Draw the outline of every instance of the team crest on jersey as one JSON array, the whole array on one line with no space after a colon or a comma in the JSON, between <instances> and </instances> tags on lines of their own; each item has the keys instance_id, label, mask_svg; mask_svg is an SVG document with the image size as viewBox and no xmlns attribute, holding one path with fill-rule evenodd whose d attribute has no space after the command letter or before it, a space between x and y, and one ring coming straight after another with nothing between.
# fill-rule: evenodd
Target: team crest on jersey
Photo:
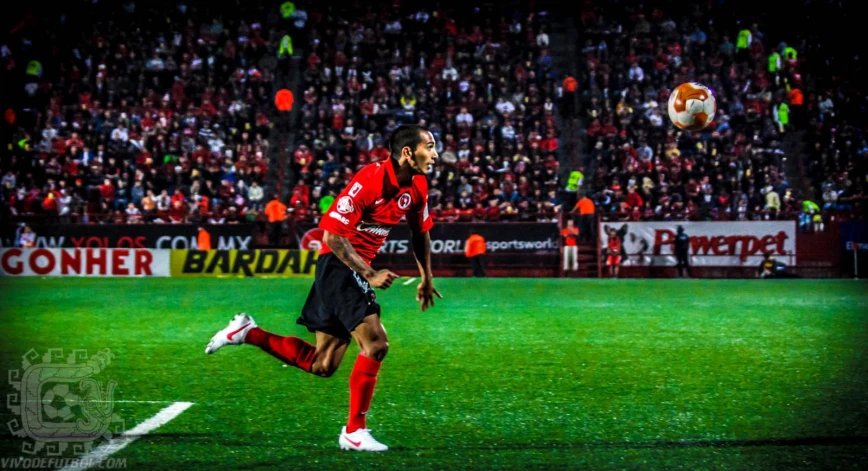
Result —
<instances>
[{"instance_id":1,"label":"team crest on jersey","mask_svg":"<svg viewBox=\"0 0 868 471\"><path fill-rule=\"evenodd\" d=\"M412 199L409 193L405 193L400 196L400 197L398 201L398 207L403 210L405 210L409 208L412 202Z\"/></svg>"},{"instance_id":2,"label":"team crest on jersey","mask_svg":"<svg viewBox=\"0 0 868 471\"><path fill-rule=\"evenodd\" d=\"M346 214L354 212L354 206L352 200L349 196L343 196L338 200L336 209L339 213Z\"/></svg>"}]
</instances>

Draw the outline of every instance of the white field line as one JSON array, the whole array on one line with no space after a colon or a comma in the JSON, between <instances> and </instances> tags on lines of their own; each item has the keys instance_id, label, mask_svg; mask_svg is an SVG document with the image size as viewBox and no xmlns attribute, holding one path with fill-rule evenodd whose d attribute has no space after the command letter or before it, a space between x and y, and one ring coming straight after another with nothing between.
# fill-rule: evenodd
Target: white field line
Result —
<instances>
[{"instance_id":1,"label":"white field line","mask_svg":"<svg viewBox=\"0 0 868 471\"><path fill-rule=\"evenodd\" d=\"M172 404L178 401L166 400L161 400L157 401L153 400L112 400L111 403L130 403L153 404ZM24 403L50 403L50 401L24 401ZM79 401L82 402L89 402L87 401Z\"/></svg>"},{"instance_id":2,"label":"white field line","mask_svg":"<svg viewBox=\"0 0 868 471\"><path fill-rule=\"evenodd\" d=\"M173 404L163 409L154 416L141 423L132 429L125 432L118 437L110 439L79 459L79 463L87 463L82 467L65 467L61 471L81 470L96 466L115 452L119 451L127 446L134 441L167 423L179 415L194 404L190 402L174 402Z\"/></svg>"},{"instance_id":3,"label":"white field line","mask_svg":"<svg viewBox=\"0 0 868 471\"><path fill-rule=\"evenodd\" d=\"M405 286L411 284L417 278L411 278L409 279L402 284L405 285Z\"/></svg>"},{"instance_id":4,"label":"white field line","mask_svg":"<svg viewBox=\"0 0 868 471\"><path fill-rule=\"evenodd\" d=\"M167 404L174 403L177 401L164 400L166 401L143 400L115 400L111 403L136 403L159 404Z\"/></svg>"}]
</instances>

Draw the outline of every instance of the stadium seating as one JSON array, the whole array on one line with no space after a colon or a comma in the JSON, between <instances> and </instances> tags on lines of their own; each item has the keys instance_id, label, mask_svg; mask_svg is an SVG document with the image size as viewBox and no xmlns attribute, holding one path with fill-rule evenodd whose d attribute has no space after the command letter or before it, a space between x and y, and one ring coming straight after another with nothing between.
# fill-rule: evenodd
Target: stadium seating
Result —
<instances>
[{"instance_id":1,"label":"stadium seating","mask_svg":"<svg viewBox=\"0 0 868 471\"><path fill-rule=\"evenodd\" d=\"M804 48L791 30L777 38L762 33L762 25L737 22L729 18L746 18L746 11L734 12L704 4L684 9L624 8L587 1L581 14L581 51L585 73L580 82L589 163L592 173L590 192L605 218L619 220L762 220L800 217L804 200L818 201L821 187L830 200L838 193L839 201L822 200L825 218L829 210L852 210L864 198L863 181L856 181L848 175L865 146L856 128L845 124L835 140L835 102L844 96L827 97L814 91L801 74L805 58L795 48ZM669 93L677 84L693 80L713 88L719 108L713 124L701 133L681 133L669 123L666 108ZM811 144L812 164L807 168L802 164L801 147L806 139ZM810 185L800 185L804 175L814 178Z\"/></svg>"},{"instance_id":2,"label":"stadium seating","mask_svg":"<svg viewBox=\"0 0 868 471\"><path fill-rule=\"evenodd\" d=\"M31 43L10 42L2 57L4 74L28 74L22 85L28 112L13 117L12 158L0 166L0 212L19 217L57 217L66 222L229 222L262 219L261 209L268 198L269 138L274 136L274 72L278 60L293 54L300 79L296 138L284 156L292 171L290 208L296 221L317 222L323 199L336 194L362 165L388 157L383 141L399 123L423 123L436 134L441 157L431 176L431 207L440 221L542 221L556 219L561 208L559 170L564 161L560 115L560 79L552 70L548 16L508 9L431 10L371 4L341 9L313 8L296 24L304 29L288 52L280 45L284 24L276 20L276 6L254 2L229 14L218 6L130 2L119 4L85 4L76 10L94 26L86 34L45 21L36 24L47 34ZM822 217L851 217L864 212L865 158L861 96L826 77L806 79L802 71L815 49L782 35L763 34L763 24L737 24L738 13L706 5L680 11L585 2L580 8L580 109L584 126L586 186L606 219L709 220L797 218L815 201ZM665 104L672 86L691 79L711 86L718 98L718 113L712 126L702 134L679 133L668 122ZM751 34L748 48L738 44L741 31ZM40 56L33 51L51 51L52 40L66 46ZM773 50L782 55L770 70Z\"/></svg>"},{"instance_id":3,"label":"stadium seating","mask_svg":"<svg viewBox=\"0 0 868 471\"><path fill-rule=\"evenodd\" d=\"M555 217L560 204L556 191L558 161L556 154L559 132L556 126L555 87L544 17L505 11L501 14L444 10L411 10L395 12L389 6L348 9L311 19L304 61L301 129L292 160L299 182L293 193L296 220L313 221L320 215L319 199L335 195L361 166L387 158L386 141L391 130L403 123L419 123L428 126L437 139L440 158L431 177L431 208L441 221L549 220Z\"/></svg>"},{"instance_id":4,"label":"stadium seating","mask_svg":"<svg viewBox=\"0 0 868 471\"><path fill-rule=\"evenodd\" d=\"M84 33L75 28L54 30L53 18L39 18L36 28L45 28L45 37L36 39L37 50L45 50L50 40L67 43L50 55L37 56L23 44L13 42L6 60L22 69L34 55L46 68L28 77L27 89L37 110L32 117L20 116L12 165L2 169L1 194L5 210L13 215L43 217L69 222L230 222L256 218L263 204L262 186L266 175L272 74L276 27L266 25L266 15L260 12L226 14L217 10L178 3L150 2L129 2L109 5L84 3L78 13L93 25Z\"/></svg>"}]
</instances>

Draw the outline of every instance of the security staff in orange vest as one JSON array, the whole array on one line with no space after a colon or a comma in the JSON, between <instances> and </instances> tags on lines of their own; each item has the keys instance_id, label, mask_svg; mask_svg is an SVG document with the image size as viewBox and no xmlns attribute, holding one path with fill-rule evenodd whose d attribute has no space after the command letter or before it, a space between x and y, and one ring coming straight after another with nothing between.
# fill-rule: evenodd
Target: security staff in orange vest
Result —
<instances>
[{"instance_id":1,"label":"security staff in orange vest","mask_svg":"<svg viewBox=\"0 0 868 471\"><path fill-rule=\"evenodd\" d=\"M798 87L794 87L788 91L788 96L793 117L792 122L793 120L795 126L801 126L804 122L804 94Z\"/></svg>"},{"instance_id":2,"label":"security staff in orange vest","mask_svg":"<svg viewBox=\"0 0 868 471\"><path fill-rule=\"evenodd\" d=\"M211 238L210 234L203 226L199 226L198 231L197 246L199 251L207 251L212 249L211 244Z\"/></svg>"},{"instance_id":3,"label":"security staff in orange vest","mask_svg":"<svg viewBox=\"0 0 868 471\"><path fill-rule=\"evenodd\" d=\"M272 200L268 202L265 208L265 212L268 223L269 243L272 247L276 247L279 245L282 231L282 225L286 218L287 206L280 201L278 193L274 193Z\"/></svg>"},{"instance_id":4,"label":"security staff in orange vest","mask_svg":"<svg viewBox=\"0 0 868 471\"><path fill-rule=\"evenodd\" d=\"M580 240L584 242L585 241L594 242L596 237L595 224L595 203L585 194L579 199L572 212L573 213L579 213L579 226Z\"/></svg>"},{"instance_id":5,"label":"security staff in orange vest","mask_svg":"<svg viewBox=\"0 0 868 471\"><path fill-rule=\"evenodd\" d=\"M467 240L465 246L465 254L473 271L473 277L485 277L484 260L484 256L486 252L486 247L484 238L473 228L470 232L470 236Z\"/></svg>"},{"instance_id":6,"label":"security staff in orange vest","mask_svg":"<svg viewBox=\"0 0 868 471\"><path fill-rule=\"evenodd\" d=\"M567 75L562 82L563 95L562 100L563 106L562 115L567 118L573 118L575 107L575 99L578 83L574 77Z\"/></svg>"}]
</instances>

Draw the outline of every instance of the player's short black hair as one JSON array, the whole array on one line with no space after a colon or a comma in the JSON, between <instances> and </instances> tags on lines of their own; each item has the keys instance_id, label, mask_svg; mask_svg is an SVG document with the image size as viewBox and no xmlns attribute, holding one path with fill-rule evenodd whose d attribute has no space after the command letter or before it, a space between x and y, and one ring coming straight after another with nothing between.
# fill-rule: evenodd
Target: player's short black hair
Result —
<instances>
[{"instance_id":1,"label":"player's short black hair","mask_svg":"<svg viewBox=\"0 0 868 471\"><path fill-rule=\"evenodd\" d=\"M418 125L412 124L402 125L395 129L390 138L389 147L391 154L397 159L404 147L409 147L415 150L418 145L422 142L421 132L428 132L428 129Z\"/></svg>"}]
</instances>

